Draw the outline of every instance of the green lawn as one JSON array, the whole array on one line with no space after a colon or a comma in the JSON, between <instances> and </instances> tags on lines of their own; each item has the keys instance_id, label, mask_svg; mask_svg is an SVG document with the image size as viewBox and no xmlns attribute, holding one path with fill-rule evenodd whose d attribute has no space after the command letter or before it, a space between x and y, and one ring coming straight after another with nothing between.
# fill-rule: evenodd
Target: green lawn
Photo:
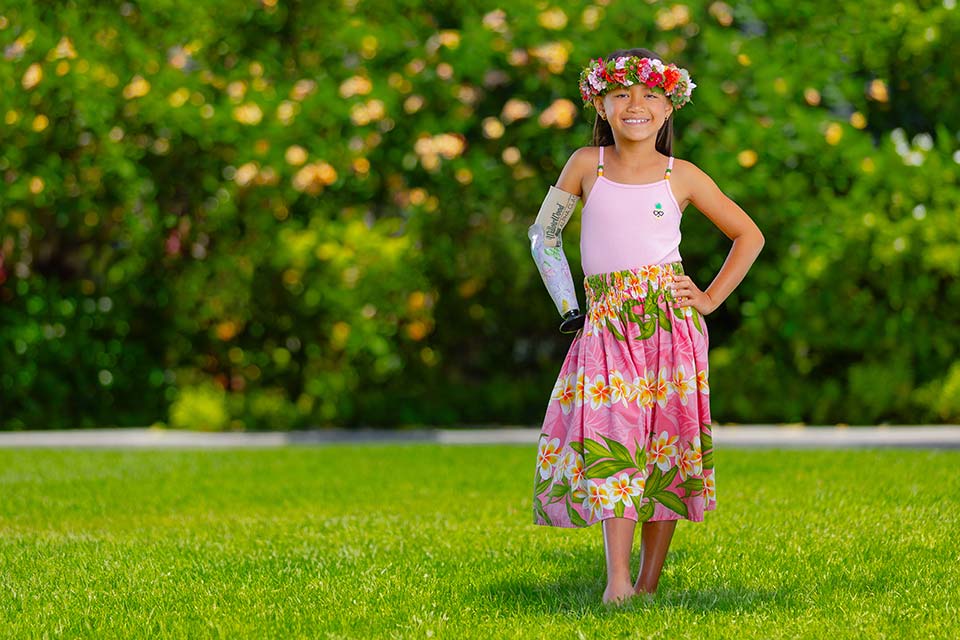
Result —
<instances>
[{"instance_id":1,"label":"green lawn","mask_svg":"<svg viewBox=\"0 0 960 640\"><path fill-rule=\"evenodd\" d=\"M208 637L675 638L955 638L960 617L960 451L864 450L716 450L718 508L701 523L679 523L655 600L610 610L600 603L605 580L601 526L580 530L539 527L531 523L535 446L450 446L411 444L215 451L0 450L0 633L5 637ZM633 566L637 570L638 535Z\"/></svg>"}]
</instances>

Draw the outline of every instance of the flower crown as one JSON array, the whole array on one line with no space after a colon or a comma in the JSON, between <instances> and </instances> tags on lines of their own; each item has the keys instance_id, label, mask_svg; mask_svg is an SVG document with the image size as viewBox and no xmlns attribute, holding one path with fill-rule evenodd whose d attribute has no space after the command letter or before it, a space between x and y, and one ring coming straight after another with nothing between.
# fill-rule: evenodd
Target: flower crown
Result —
<instances>
[{"instance_id":1,"label":"flower crown","mask_svg":"<svg viewBox=\"0 0 960 640\"><path fill-rule=\"evenodd\" d=\"M584 105L592 105L592 97L603 95L608 89L618 85L626 87L641 83L651 88L660 88L677 110L690 101L693 88L697 86L693 83L687 70L678 67L671 63L666 65L660 60L635 56L622 56L605 61L601 58L592 61L581 71L579 86Z\"/></svg>"}]
</instances>

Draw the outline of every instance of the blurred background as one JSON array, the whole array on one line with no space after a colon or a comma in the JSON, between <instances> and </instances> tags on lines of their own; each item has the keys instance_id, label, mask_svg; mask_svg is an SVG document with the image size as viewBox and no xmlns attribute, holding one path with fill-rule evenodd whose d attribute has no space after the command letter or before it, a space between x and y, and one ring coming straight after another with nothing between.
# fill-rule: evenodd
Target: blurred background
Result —
<instances>
[{"instance_id":1,"label":"blurred background","mask_svg":"<svg viewBox=\"0 0 960 640\"><path fill-rule=\"evenodd\" d=\"M209 430L280 430L330 426L539 425L571 337L556 332L559 318L530 256L526 230L570 153L589 143L594 111L581 108L577 86L581 66L615 48L643 46L690 70L696 86L691 104L675 114L675 155L695 163L754 218L766 236L766 248L740 288L710 317L712 413L716 422L916 423L960 421L960 224L960 102L956 98L960 18L955 1L545 2L436 2L236 0L42 3L12 0L0 9L0 429L152 425ZM688 274L706 288L726 258L730 241L691 206L686 211L681 249ZM578 213L565 230L566 250L583 303Z\"/></svg>"}]
</instances>

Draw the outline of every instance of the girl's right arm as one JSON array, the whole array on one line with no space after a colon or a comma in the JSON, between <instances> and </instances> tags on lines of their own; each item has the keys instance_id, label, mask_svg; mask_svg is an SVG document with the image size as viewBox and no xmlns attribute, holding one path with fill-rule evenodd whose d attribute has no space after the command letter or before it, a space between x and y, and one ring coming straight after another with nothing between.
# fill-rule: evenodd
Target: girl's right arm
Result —
<instances>
[{"instance_id":1,"label":"girl's right arm","mask_svg":"<svg viewBox=\"0 0 960 640\"><path fill-rule=\"evenodd\" d=\"M589 175L596 153L591 151L592 147L582 147L573 152L563 168L555 186L560 189L569 193L582 197L583 191L582 184L584 176Z\"/></svg>"}]
</instances>

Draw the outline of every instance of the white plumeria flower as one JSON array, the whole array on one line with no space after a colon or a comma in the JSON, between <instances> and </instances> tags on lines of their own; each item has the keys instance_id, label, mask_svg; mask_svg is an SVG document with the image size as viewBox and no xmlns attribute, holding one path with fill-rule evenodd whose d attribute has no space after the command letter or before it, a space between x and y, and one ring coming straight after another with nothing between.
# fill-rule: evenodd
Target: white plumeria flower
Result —
<instances>
[{"instance_id":1,"label":"white plumeria flower","mask_svg":"<svg viewBox=\"0 0 960 640\"><path fill-rule=\"evenodd\" d=\"M709 392L708 374L706 370L697 372L697 385L699 392L708 396Z\"/></svg>"},{"instance_id":2,"label":"white plumeria flower","mask_svg":"<svg viewBox=\"0 0 960 640\"><path fill-rule=\"evenodd\" d=\"M591 407L595 410L601 407L611 407L611 397L612 391L606 380L602 374L598 374L587 386L585 390L587 397L589 397Z\"/></svg>"},{"instance_id":3,"label":"white plumeria flower","mask_svg":"<svg viewBox=\"0 0 960 640\"><path fill-rule=\"evenodd\" d=\"M569 479L571 487L583 487L586 482L586 475L584 465L584 460L583 456L573 451L574 456L573 460L567 467L565 471L566 477Z\"/></svg>"},{"instance_id":4,"label":"white plumeria flower","mask_svg":"<svg viewBox=\"0 0 960 640\"><path fill-rule=\"evenodd\" d=\"M541 440L538 451L537 464L541 478L542 479L550 478L553 474L553 467L556 463L559 457L561 446L559 438L554 438L548 442L545 438Z\"/></svg>"},{"instance_id":5,"label":"white plumeria flower","mask_svg":"<svg viewBox=\"0 0 960 640\"><path fill-rule=\"evenodd\" d=\"M576 392L575 381L576 374L572 373L565 376L560 377L555 387L553 395L550 399L558 401L563 414L569 414L573 407Z\"/></svg>"},{"instance_id":6,"label":"white plumeria flower","mask_svg":"<svg viewBox=\"0 0 960 640\"><path fill-rule=\"evenodd\" d=\"M692 394L696 391L695 380L692 376L687 376L683 365L679 365L675 370L670 384L672 391L677 395L684 406L687 404L687 396Z\"/></svg>"},{"instance_id":7,"label":"white plumeria flower","mask_svg":"<svg viewBox=\"0 0 960 640\"><path fill-rule=\"evenodd\" d=\"M645 370L643 376L635 377L633 383L633 396L640 408L645 409L651 408L655 402L655 384L649 377L649 373Z\"/></svg>"},{"instance_id":8,"label":"white plumeria flower","mask_svg":"<svg viewBox=\"0 0 960 640\"><path fill-rule=\"evenodd\" d=\"M657 380L653 384L653 391L655 400L661 407L665 407L668 401L668 397L672 390L665 377L663 368L661 369Z\"/></svg>"},{"instance_id":9,"label":"white plumeria flower","mask_svg":"<svg viewBox=\"0 0 960 640\"><path fill-rule=\"evenodd\" d=\"M630 385L625 381L621 372L615 369L610 375L611 403L614 404L621 402L625 405L629 402L628 398L630 394Z\"/></svg>"},{"instance_id":10,"label":"white plumeria flower","mask_svg":"<svg viewBox=\"0 0 960 640\"><path fill-rule=\"evenodd\" d=\"M708 500L715 498L715 482L713 472L709 475L704 477L704 485L705 495Z\"/></svg>"},{"instance_id":11,"label":"white plumeria flower","mask_svg":"<svg viewBox=\"0 0 960 640\"><path fill-rule=\"evenodd\" d=\"M637 493L634 495L642 496L645 489L645 483L646 477L641 469L641 473L637 474L632 480L631 483L633 487Z\"/></svg>"},{"instance_id":12,"label":"white plumeria flower","mask_svg":"<svg viewBox=\"0 0 960 640\"><path fill-rule=\"evenodd\" d=\"M603 509L612 509L614 504L605 484L599 483L591 483L587 489L587 495L583 505L588 507L593 517L600 518L603 513Z\"/></svg>"},{"instance_id":13,"label":"white plumeria flower","mask_svg":"<svg viewBox=\"0 0 960 640\"><path fill-rule=\"evenodd\" d=\"M696 448L689 448L685 450L679 460L679 474L682 482L689 477L695 476L701 473L702 469L702 455L698 445Z\"/></svg>"},{"instance_id":14,"label":"white plumeria flower","mask_svg":"<svg viewBox=\"0 0 960 640\"><path fill-rule=\"evenodd\" d=\"M656 439L651 442L649 451L651 460L664 472L669 471L671 458L677 455L677 449L675 445L680 436L671 436L665 429Z\"/></svg>"},{"instance_id":15,"label":"white plumeria flower","mask_svg":"<svg viewBox=\"0 0 960 640\"><path fill-rule=\"evenodd\" d=\"M622 502L629 504L631 497L638 494L627 473L623 472L618 476L614 476L607 479L606 483L606 487L613 503Z\"/></svg>"},{"instance_id":16,"label":"white plumeria flower","mask_svg":"<svg viewBox=\"0 0 960 640\"><path fill-rule=\"evenodd\" d=\"M558 461L554 468L553 477L553 483L561 483L567 475L569 466L573 464L575 460L575 454L571 449L561 458Z\"/></svg>"}]
</instances>

